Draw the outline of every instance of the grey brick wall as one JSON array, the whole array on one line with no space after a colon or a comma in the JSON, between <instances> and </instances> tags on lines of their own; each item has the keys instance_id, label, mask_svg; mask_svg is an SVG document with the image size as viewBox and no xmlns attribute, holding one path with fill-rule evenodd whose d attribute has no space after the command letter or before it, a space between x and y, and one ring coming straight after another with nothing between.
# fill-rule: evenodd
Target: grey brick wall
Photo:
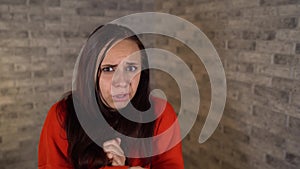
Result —
<instances>
[{"instance_id":1,"label":"grey brick wall","mask_svg":"<svg viewBox=\"0 0 300 169\"><path fill-rule=\"evenodd\" d=\"M158 10L180 16L200 27L216 47L224 66L228 84L226 105L222 120L218 128L211 138L203 144L196 143L208 110L210 101L210 85L207 81L206 71L193 59L185 60L194 69L198 69L197 74L201 97L201 106L198 122L183 142L183 146L186 168L225 169L257 169L286 168L295 169L300 167L299 160L300 123L299 95L299 86L300 30L300 2L285 0L226 0L222 1L210 0L196 0L192 1L157 1ZM185 52L183 57L187 57Z\"/></svg>"},{"instance_id":2,"label":"grey brick wall","mask_svg":"<svg viewBox=\"0 0 300 169\"><path fill-rule=\"evenodd\" d=\"M51 105L59 99L63 93L71 89L72 71L80 49L90 32L97 26L127 14L153 9L153 1L146 2L133 0L134 1L114 0L107 1L101 0L94 0L90 1L82 0L0 0L0 169L22 168L27 169L37 168L37 148L40 131L46 115Z\"/></svg>"},{"instance_id":3,"label":"grey brick wall","mask_svg":"<svg viewBox=\"0 0 300 169\"><path fill-rule=\"evenodd\" d=\"M300 167L300 115L300 2L295 0L229 0L219 1L213 0L167 1L117 0L0 0L0 169L21 168L37 168L37 149L39 134L47 112L52 104L59 99L63 92L70 90L74 63L80 49L90 31L96 26L110 21L123 15L145 11L159 11L177 15L188 20L199 27L205 33L215 46L220 56L224 66L228 84L226 108L220 124L213 136L206 143L198 144L197 139L210 106L211 92L208 75L203 65L191 50L179 42L171 38L161 37L153 37L157 40L151 45L168 50L181 57L196 75L201 95L201 103L199 115L197 122L191 131L183 141L183 149L186 168L225 169L259 169L284 168L295 169ZM180 107L178 88L172 78L165 74L157 72L154 76L155 83L163 89L177 112Z\"/></svg>"}]
</instances>

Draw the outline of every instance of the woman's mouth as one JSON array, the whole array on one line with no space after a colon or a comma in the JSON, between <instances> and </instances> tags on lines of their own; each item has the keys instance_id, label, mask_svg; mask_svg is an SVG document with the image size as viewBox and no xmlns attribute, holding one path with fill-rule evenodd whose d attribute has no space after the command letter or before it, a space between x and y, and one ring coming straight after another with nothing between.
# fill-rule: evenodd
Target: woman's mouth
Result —
<instances>
[{"instance_id":1,"label":"woman's mouth","mask_svg":"<svg viewBox=\"0 0 300 169\"><path fill-rule=\"evenodd\" d=\"M123 94L117 94L112 96L113 101L120 102L126 101L129 100L129 94L127 93Z\"/></svg>"}]
</instances>

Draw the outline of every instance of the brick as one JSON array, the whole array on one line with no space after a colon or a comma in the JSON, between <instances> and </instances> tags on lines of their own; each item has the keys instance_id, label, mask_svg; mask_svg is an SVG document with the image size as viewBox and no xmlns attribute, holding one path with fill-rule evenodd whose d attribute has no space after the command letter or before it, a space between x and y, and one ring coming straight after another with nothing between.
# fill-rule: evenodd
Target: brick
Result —
<instances>
[{"instance_id":1,"label":"brick","mask_svg":"<svg viewBox=\"0 0 300 169\"><path fill-rule=\"evenodd\" d=\"M21 72L30 71L31 69L31 65L22 63L23 64L15 63L13 67L13 71L17 72Z\"/></svg>"},{"instance_id":2,"label":"brick","mask_svg":"<svg viewBox=\"0 0 300 169\"><path fill-rule=\"evenodd\" d=\"M248 0L232 0L234 1L230 1L232 6L235 8L245 8L254 7L258 7L260 4L260 0L246 1Z\"/></svg>"},{"instance_id":3,"label":"brick","mask_svg":"<svg viewBox=\"0 0 300 169\"><path fill-rule=\"evenodd\" d=\"M31 38L30 41L30 46L35 47L57 47L61 45L61 39L55 38Z\"/></svg>"},{"instance_id":4,"label":"brick","mask_svg":"<svg viewBox=\"0 0 300 169\"><path fill-rule=\"evenodd\" d=\"M250 140L250 145L266 153L271 154L276 157L281 159L284 158L284 149L286 145L285 139L280 137L276 134L273 134L266 130L265 129L253 127L251 131Z\"/></svg>"},{"instance_id":5,"label":"brick","mask_svg":"<svg viewBox=\"0 0 300 169\"><path fill-rule=\"evenodd\" d=\"M290 67L286 66L264 65L255 65L254 71L255 73L269 76L273 76L287 78L291 78L292 76L292 71Z\"/></svg>"},{"instance_id":6,"label":"brick","mask_svg":"<svg viewBox=\"0 0 300 169\"><path fill-rule=\"evenodd\" d=\"M45 0L30 0L29 3L31 5L43 5Z\"/></svg>"},{"instance_id":7,"label":"brick","mask_svg":"<svg viewBox=\"0 0 300 169\"><path fill-rule=\"evenodd\" d=\"M142 9L142 4L143 3L139 2L134 1L132 2L128 1L130 2L120 3L119 5L119 9L122 10L138 11ZM113 6L117 7L116 5ZM172 9L169 10L172 11Z\"/></svg>"},{"instance_id":8,"label":"brick","mask_svg":"<svg viewBox=\"0 0 300 169\"><path fill-rule=\"evenodd\" d=\"M61 70L49 71L46 70L42 71L38 71L34 72L34 77L39 78L46 78L55 77L59 77L63 76L63 71Z\"/></svg>"},{"instance_id":9,"label":"brick","mask_svg":"<svg viewBox=\"0 0 300 169\"><path fill-rule=\"evenodd\" d=\"M3 21L8 21L12 20L13 15L9 13L1 13L0 15L0 19Z\"/></svg>"},{"instance_id":10,"label":"brick","mask_svg":"<svg viewBox=\"0 0 300 169\"><path fill-rule=\"evenodd\" d=\"M26 0L12 0L14 1L10 0L1 0L0 3L0 4L13 5L26 5Z\"/></svg>"},{"instance_id":11,"label":"brick","mask_svg":"<svg viewBox=\"0 0 300 169\"><path fill-rule=\"evenodd\" d=\"M61 4L61 0L46 0L45 4L46 6L55 7L59 7Z\"/></svg>"},{"instance_id":12,"label":"brick","mask_svg":"<svg viewBox=\"0 0 300 169\"><path fill-rule=\"evenodd\" d=\"M252 87L252 85L247 83L237 81L233 80L229 80L231 81L227 81L227 86L228 90L238 91L236 92L240 93L251 93Z\"/></svg>"},{"instance_id":13,"label":"brick","mask_svg":"<svg viewBox=\"0 0 300 169\"><path fill-rule=\"evenodd\" d=\"M285 160L290 163L294 165L296 168L296 166L300 166L300 156L298 156L294 154L290 153L286 153Z\"/></svg>"},{"instance_id":14,"label":"brick","mask_svg":"<svg viewBox=\"0 0 300 169\"><path fill-rule=\"evenodd\" d=\"M256 18L254 19L261 19L261 17L269 17L269 18L271 17L278 16L278 9L277 7L269 6L265 6L261 7L253 8L249 9L253 12L250 13L253 15L250 15Z\"/></svg>"},{"instance_id":15,"label":"brick","mask_svg":"<svg viewBox=\"0 0 300 169\"><path fill-rule=\"evenodd\" d=\"M13 71L14 65L12 63L8 63L4 64L0 63L0 72L5 73L5 72L9 72Z\"/></svg>"},{"instance_id":16,"label":"brick","mask_svg":"<svg viewBox=\"0 0 300 169\"><path fill-rule=\"evenodd\" d=\"M89 36L89 32L83 32L75 31L77 32L73 31L64 31L63 33L63 37L68 38L77 38L78 37L83 38L87 38Z\"/></svg>"},{"instance_id":17,"label":"brick","mask_svg":"<svg viewBox=\"0 0 300 169\"><path fill-rule=\"evenodd\" d=\"M292 65L294 62L294 56L292 55L279 54L275 54L273 60L274 64L283 65Z\"/></svg>"},{"instance_id":18,"label":"brick","mask_svg":"<svg viewBox=\"0 0 300 169\"><path fill-rule=\"evenodd\" d=\"M28 22L28 19L26 14L16 13L15 12L12 16L12 21L14 21L17 22L15 21L22 23L20 22L24 23Z\"/></svg>"},{"instance_id":19,"label":"brick","mask_svg":"<svg viewBox=\"0 0 300 169\"><path fill-rule=\"evenodd\" d=\"M230 163L236 167L237 168L245 168L245 166L249 161L249 157L243 152L244 151L233 147L228 147L226 146L222 148L222 153L224 156L223 162L224 161L226 161Z\"/></svg>"},{"instance_id":20,"label":"brick","mask_svg":"<svg viewBox=\"0 0 300 169\"><path fill-rule=\"evenodd\" d=\"M283 30L278 30L276 35L276 39L286 41L299 41L300 37L300 31L290 30L286 30L287 29Z\"/></svg>"},{"instance_id":21,"label":"brick","mask_svg":"<svg viewBox=\"0 0 300 169\"><path fill-rule=\"evenodd\" d=\"M257 32L251 31L243 31L243 39L248 40L271 40L275 39L276 32L274 31L261 31Z\"/></svg>"},{"instance_id":22,"label":"brick","mask_svg":"<svg viewBox=\"0 0 300 169\"><path fill-rule=\"evenodd\" d=\"M26 87L41 86L46 86L48 83L48 79L41 79L43 80L37 79L22 79L24 80L20 80L16 81L16 82L15 86L18 87ZM40 95L39 97L41 97ZM44 97L43 99L45 99Z\"/></svg>"},{"instance_id":23,"label":"brick","mask_svg":"<svg viewBox=\"0 0 300 169\"><path fill-rule=\"evenodd\" d=\"M60 38L61 36L61 32L59 31L54 31L50 30L52 31L37 31L31 32L32 37L35 38Z\"/></svg>"},{"instance_id":24,"label":"brick","mask_svg":"<svg viewBox=\"0 0 300 169\"><path fill-rule=\"evenodd\" d=\"M11 104L15 103L15 99L13 97L9 96L1 96L0 101L0 105ZM8 118L4 116L6 116L6 115L10 117L15 117L15 115L8 113L10 114L6 114L5 112L1 113L0 112L0 117L1 119L3 115L4 117L2 118ZM1 88L0 90L2 90Z\"/></svg>"},{"instance_id":25,"label":"brick","mask_svg":"<svg viewBox=\"0 0 300 169\"><path fill-rule=\"evenodd\" d=\"M15 48L14 49L14 55L19 56L22 58L26 58L27 59L31 57L39 56L43 56L43 58L46 54L46 47L17 47Z\"/></svg>"},{"instance_id":26,"label":"brick","mask_svg":"<svg viewBox=\"0 0 300 169\"><path fill-rule=\"evenodd\" d=\"M288 103L289 97L289 93L286 91L275 90L271 88L259 86L255 86L254 91L255 94L263 97L268 98L268 100L277 100L281 101L285 103Z\"/></svg>"},{"instance_id":27,"label":"brick","mask_svg":"<svg viewBox=\"0 0 300 169\"><path fill-rule=\"evenodd\" d=\"M296 48L295 52L296 54L300 54L300 43L298 43L296 44Z\"/></svg>"},{"instance_id":28,"label":"brick","mask_svg":"<svg viewBox=\"0 0 300 169\"><path fill-rule=\"evenodd\" d=\"M274 157L268 154L266 156L266 160L267 164L268 164L273 167L275 168L273 169L280 169L285 168L292 169L296 169L297 167L292 166L286 163L282 160Z\"/></svg>"},{"instance_id":29,"label":"brick","mask_svg":"<svg viewBox=\"0 0 300 169\"><path fill-rule=\"evenodd\" d=\"M293 4L300 3L296 0L261 0L260 3L261 6L265 6L278 5L282 5Z\"/></svg>"},{"instance_id":30,"label":"brick","mask_svg":"<svg viewBox=\"0 0 300 169\"><path fill-rule=\"evenodd\" d=\"M289 100L289 93L288 91L284 91L276 90L271 88L259 86L255 86L254 91L255 97L256 97L254 101L253 99L254 105L264 105L270 107L270 110L277 111L284 111L287 109Z\"/></svg>"},{"instance_id":31,"label":"brick","mask_svg":"<svg viewBox=\"0 0 300 169\"><path fill-rule=\"evenodd\" d=\"M149 0L149 2L143 2L142 5L142 11L153 11L155 9L155 5L154 0Z\"/></svg>"},{"instance_id":32,"label":"brick","mask_svg":"<svg viewBox=\"0 0 300 169\"><path fill-rule=\"evenodd\" d=\"M32 14L28 17L30 17L30 21L33 22L52 22L50 23L55 22L61 22L61 16L57 15L53 15L41 14L43 15L39 14Z\"/></svg>"},{"instance_id":33,"label":"brick","mask_svg":"<svg viewBox=\"0 0 300 169\"><path fill-rule=\"evenodd\" d=\"M9 6L4 4L5 5L0 4L0 9L1 13L4 13L9 12Z\"/></svg>"},{"instance_id":34,"label":"brick","mask_svg":"<svg viewBox=\"0 0 300 169\"><path fill-rule=\"evenodd\" d=\"M272 80L272 87L276 89L289 91L293 92L295 90L294 85L294 80L285 78L277 77L273 77Z\"/></svg>"},{"instance_id":35,"label":"brick","mask_svg":"<svg viewBox=\"0 0 300 169\"><path fill-rule=\"evenodd\" d=\"M300 134L300 129L299 131L300 124L300 120L299 118L291 117L289 119L288 131L289 133L292 137L297 138Z\"/></svg>"},{"instance_id":36,"label":"brick","mask_svg":"<svg viewBox=\"0 0 300 169\"><path fill-rule=\"evenodd\" d=\"M0 77L1 81L4 80L15 79L13 80L18 79L18 80L21 79L31 78L31 72L17 72L19 73L13 72L8 72L4 74L0 74Z\"/></svg>"},{"instance_id":37,"label":"brick","mask_svg":"<svg viewBox=\"0 0 300 169\"><path fill-rule=\"evenodd\" d=\"M23 38L28 38L28 32L26 31L15 31L1 30L0 33L0 38L2 39L6 38L5 39L11 38L9 39L13 39L16 38L14 39Z\"/></svg>"},{"instance_id":38,"label":"brick","mask_svg":"<svg viewBox=\"0 0 300 169\"><path fill-rule=\"evenodd\" d=\"M221 31L217 31L213 32L215 33L215 38L220 39L224 38L228 39L226 38L237 39L241 39L242 37L243 32L239 30L219 30ZM206 33L207 35L207 32Z\"/></svg>"},{"instance_id":39,"label":"brick","mask_svg":"<svg viewBox=\"0 0 300 169\"><path fill-rule=\"evenodd\" d=\"M251 51L240 51L237 57L237 60L241 62L258 63L263 63L270 64L271 62L272 54L262 53L256 53L255 51L255 53Z\"/></svg>"},{"instance_id":40,"label":"brick","mask_svg":"<svg viewBox=\"0 0 300 169\"><path fill-rule=\"evenodd\" d=\"M28 30L33 31L40 30L45 28L45 26L43 22L31 22L19 24L18 22L9 22L9 23L6 29L21 30ZM1 22L0 25L1 27Z\"/></svg>"},{"instance_id":41,"label":"brick","mask_svg":"<svg viewBox=\"0 0 300 169\"><path fill-rule=\"evenodd\" d=\"M285 127L287 118L285 114L272 111L266 108L259 106L254 106L253 109L253 118L251 118L252 123L251 124L259 128L262 128L273 133L281 133Z\"/></svg>"},{"instance_id":42,"label":"brick","mask_svg":"<svg viewBox=\"0 0 300 169\"><path fill-rule=\"evenodd\" d=\"M8 112L23 112L28 110L32 110L33 109L33 105L32 103L28 103L24 102L26 103L22 102L24 103L10 104L2 105L0 109L1 111Z\"/></svg>"},{"instance_id":43,"label":"brick","mask_svg":"<svg viewBox=\"0 0 300 169\"><path fill-rule=\"evenodd\" d=\"M298 80L300 80L300 68L296 67L294 70L294 78Z\"/></svg>"},{"instance_id":44,"label":"brick","mask_svg":"<svg viewBox=\"0 0 300 169\"><path fill-rule=\"evenodd\" d=\"M226 72L226 78L231 79L229 80L234 80L242 82L246 82L252 84L257 84L261 85L270 86L271 84L272 78L267 76L255 74L244 73L238 72L228 72L230 71Z\"/></svg>"},{"instance_id":45,"label":"brick","mask_svg":"<svg viewBox=\"0 0 300 169\"><path fill-rule=\"evenodd\" d=\"M227 111L235 111L233 110L227 110L226 108L226 111L224 113L220 123L221 124L224 126L228 126L228 127L236 129L238 131L239 131L243 133L251 133L249 132L251 127L251 126L247 125L249 124L247 119L242 121L243 120L236 120L239 118L234 117L232 118L230 117L235 116L233 114L228 116L226 115L231 113ZM241 112L240 114L242 114Z\"/></svg>"},{"instance_id":46,"label":"brick","mask_svg":"<svg viewBox=\"0 0 300 169\"><path fill-rule=\"evenodd\" d=\"M103 9L91 8L78 8L77 10L76 8L76 12L78 15L85 16L104 16L104 11Z\"/></svg>"},{"instance_id":47,"label":"brick","mask_svg":"<svg viewBox=\"0 0 300 169\"><path fill-rule=\"evenodd\" d=\"M223 114L233 119L237 120L239 119L240 121L247 122L247 121L251 115L251 106L247 106L246 103L245 103L238 101L231 100L226 103L225 110L226 114Z\"/></svg>"},{"instance_id":48,"label":"brick","mask_svg":"<svg viewBox=\"0 0 300 169\"><path fill-rule=\"evenodd\" d=\"M79 47L78 48L80 49L83 45L85 41L85 39L81 38L65 38L67 39L62 39L61 43L62 45L63 46L67 48Z\"/></svg>"},{"instance_id":49,"label":"brick","mask_svg":"<svg viewBox=\"0 0 300 169\"><path fill-rule=\"evenodd\" d=\"M228 49L237 49L251 51L255 50L256 44L254 41L238 40L229 40L228 43Z\"/></svg>"},{"instance_id":50,"label":"brick","mask_svg":"<svg viewBox=\"0 0 300 169\"><path fill-rule=\"evenodd\" d=\"M11 96L18 95L31 94L33 90L32 89L31 87L27 88L13 87L14 88L10 88L0 89L0 94L1 98L3 96Z\"/></svg>"},{"instance_id":51,"label":"brick","mask_svg":"<svg viewBox=\"0 0 300 169\"><path fill-rule=\"evenodd\" d=\"M300 5L292 4L294 5L288 5L280 6L276 7L278 8L278 13L282 16L286 15L289 16L297 16L299 14L300 6Z\"/></svg>"},{"instance_id":52,"label":"brick","mask_svg":"<svg viewBox=\"0 0 300 169\"><path fill-rule=\"evenodd\" d=\"M248 23L247 27L251 27L259 29L275 29L273 28L282 29L292 29L297 27L298 23L298 22L297 18L293 17L286 17L282 18L276 17L271 17L265 16L267 17L262 17L258 19L254 20L250 23Z\"/></svg>"},{"instance_id":53,"label":"brick","mask_svg":"<svg viewBox=\"0 0 300 169\"><path fill-rule=\"evenodd\" d=\"M287 29L296 28L298 24L298 22L297 18L293 17L286 17L288 18L284 18L280 20L278 27L280 29Z\"/></svg>"},{"instance_id":54,"label":"brick","mask_svg":"<svg viewBox=\"0 0 300 169\"><path fill-rule=\"evenodd\" d=\"M286 149L288 153L290 153L295 154L299 156L300 154L300 146L298 142L294 140L287 140L286 142L287 144L285 145L287 145Z\"/></svg>"},{"instance_id":55,"label":"brick","mask_svg":"<svg viewBox=\"0 0 300 169\"><path fill-rule=\"evenodd\" d=\"M253 64L249 63L240 63L234 62L236 63L232 62L226 62L225 65L225 71L227 70L241 72L249 73L253 72L254 68Z\"/></svg>"},{"instance_id":56,"label":"brick","mask_svg":"<svg viewBox=\"0 0 300 169\"><path fill-rule=\"evenodd\" d=\"M286 54L292 54L293 52L293 43L286 42L270 41L257 41L256 44L256 51L261 52L271 53Z\"/></svg>"},{"instance_id":57,"label":"brick","mask_svg":"<svg viewBox=\"0 0 300 169\"><path fill-rule=\"evenodd\" d=\"M223 163L222 161L222 169L239 169L233 166L229 163L224 161Z\"/></svg>"},{"instance_id":58,"label":"brick","mask_svg":"<svg viewBox=\"0 0 300 169\"><path fill-rule=\"evenodd\" d=\"M228 139L232 140L234 142L238 142L249 143L250 137L249 139L249 135L246 134L248 133L244 133L235 129L228 127L224 126L224 133Z\"/></svg>"},{"instance_id":59,"label":"brick","mask_svg":"<svg viewBox=\"0 0 300 169\"><path fill-rule=\"evenodd\" d=\"M22 47L29 46L29 39L2 39L0 42L0 47Z\"/></svg>"},{"instance_id":60,"label":"brick","mask_svg":"<svg viewBox=\"0 0 300 169\"><path fill-rule=\"evenodd\" d=\"M0 87L0 88L4 88L14 86L15 83L13 79L7 78L8 79L1 80Z\"/></svg>"},{"instance_id":61,"label":"brick","mask_svg":"<svg viewBox=\"0 0 300 169\"><path fill-rule=\"evenodd\" d=\"M298 91L293 93L292 92L292 96L291 100L293 101L291 101L293 105L294 104L300 106L300 92Z\"/></svg>"}]
</instances>

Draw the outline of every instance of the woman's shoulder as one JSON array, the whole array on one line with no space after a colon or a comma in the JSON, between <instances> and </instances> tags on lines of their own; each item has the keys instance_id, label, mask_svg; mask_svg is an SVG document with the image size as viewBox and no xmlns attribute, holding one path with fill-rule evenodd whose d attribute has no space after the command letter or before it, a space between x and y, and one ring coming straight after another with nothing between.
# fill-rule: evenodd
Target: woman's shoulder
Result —
<instances>
[{"instance_id":1,"label":"woman's shoulder","mask_svg":"<svg viewBox=\"0 0 300 169\"><path fill-rule=\"evenodd\" d=\"M47 130L47 133L54 136L58 134L61 135L66 135L63 133L64 129L64 125L66 114L65 108L66 108L65 100L62 99L62 100L55 102L50 108L48 112L44 123L43 130Z\"/></svg>"},{"instance_id":2,"label":"woman's shoulder","mask_svg":"<svg viewBox=\"0 0 300 169\"><path fill-rule=\"evenodd\" d=\"M166 100L161 98L153 97L152 100L154 104L154 110L157 117L156 119L155 128L155 135L157 135L163 132L173 125L177 118L177 116L173 108L170 103Z\"/></svg>"},{"instance_id":3,"label":"woman's shoulder","mask_svg":"<svg viewBox=\"0 0 300 169\"><path fill-rule=\"evenodd\" d=\"M47 118L53 120L63 121L65 119L66 113L65 108L66 110L66 104L64 99L60 100L54 103L50 108L47 115Z\"/></svg>"},{"instance_id":4,"label":"woman's shoulder","mask_svg":"<svg viewBox=\"0 0 300 169\"><path fill-rule=\"evenodd\" d=\"M171 104L165 99L157 97L151 97L151 99L154 104L154 109L155 113L158 117L159 119L159 117L168 116L168 117L173 119L177 117L177 116Z\"/></svg>"}]
</instances>

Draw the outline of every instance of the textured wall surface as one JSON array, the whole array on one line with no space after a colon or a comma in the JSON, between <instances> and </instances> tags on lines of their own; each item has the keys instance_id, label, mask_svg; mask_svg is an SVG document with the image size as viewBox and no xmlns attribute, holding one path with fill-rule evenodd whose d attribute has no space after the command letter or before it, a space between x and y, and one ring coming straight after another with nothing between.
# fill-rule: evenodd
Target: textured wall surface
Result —
<instances>
[{"instance_id":1,"label":"textured wall surface","mask_svg":"<svg viewBox=\"0 0 300 169\"><path fill-rule=\"evenodd\" d=\"M37 148L40 131L46 115L51 105L59 99L63 93L71 89L72 74L75 61L81 48L89 33L97 26L105 23L124 15L137 12L152 10L153 6L151 1L144 2L140 1L108 0L110 1L62 0L0 0L0 113L0 169L6 169L19 168L30 169L37 168Z\"/></svg>"},{"instance_id":2,"label":"textured wall surface","mask_svg":"<svg viewBox=\"0 0 300 169\"><path fill-rule=\"evenodd\" d=\"M206 142L200 145L197 141L210 102L209 83L204 70L203 76L199 76L201 99L201 109L197 125L193 129L184 141L183 148L185 158L186 168L225 169L281 169L286 168L295 169L300 167L300 117L299 92L300 81L299 77L300 59L299 51L300 35L300 2L285 0L227 0L221 1L209 0L193 1L162 1L157 4L158 10L171 13L185 18L202 29L216 47L224 66L228 85L226 107L220 125L212 137ZM203 70L196 66L194 59L188 59L193 69L200 69L197 71L203 72Z\"/></svg>"},{"instance_id":3,"label":"textured wall surface","mask_svg":"<svg viewBox=\"0 0 300 169\"><path fill-rule=\"evenodd\" d=\"M208 77L203 65L190 49L173 39L158 36L155 46L168 50L179 56L186 62L197 77L201 95L201 108L197 122L190 133L183 141L183 148L186 168L221 169L295 169L300 167L300 25L300 2L296 0L226 0L222 1L212 0L170 1L117 0L13 0L0 0L0 169L22 168L26 169L37 168L37 147L40 131L47 112L52 104L59 99L63 93L71 89L72 72L76 57L88 34L96 26L110 21L124 15L144 11L160 11L176 15L184 18L196 25L205 33L215 46L220 56L224 66L228 85L228 95L224 114L220 124L213 136L203 144L196 142L210 105L210 85ZM179 108L179 95L175 92L178 88L173 80L164 74L157 74L155 78L157 84L161 86L177 111Z\"/></svg>"}]
</instances>

